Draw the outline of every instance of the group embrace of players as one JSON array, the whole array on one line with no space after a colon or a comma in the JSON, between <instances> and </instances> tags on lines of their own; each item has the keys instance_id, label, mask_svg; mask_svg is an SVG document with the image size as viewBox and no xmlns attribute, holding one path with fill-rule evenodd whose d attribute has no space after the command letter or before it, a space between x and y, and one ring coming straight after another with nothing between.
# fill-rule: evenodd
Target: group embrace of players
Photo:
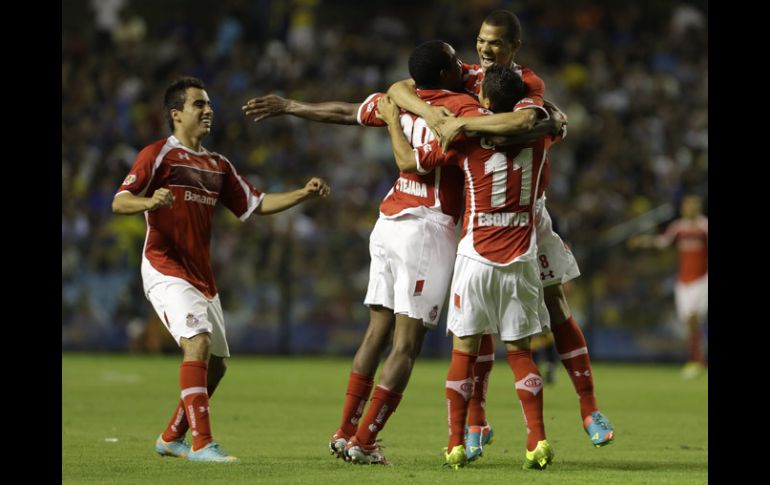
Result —
<instances>
[{"instance_id":1,"label":"group embrace of players","mask_svg":"<svg viewBox=\"0 0 770 485\"><path fill-rule=\"evenodd\" d=\"M546 469L555 453L547 440L543 416L543 382L530 350L530 337L552 331L556 348L578 394L582 427L596 448L612 443L615 431L596 403L589 355L583 335L571 313L561 284L580 275L572 253L554 231L544 203L550 168L547 149L566 135L566 115L544 99L545 83L531 70L513 62L522 40L520 22L511 12L500 10L488 14L477 35L478 64L461 63L451 45L437 40L418 45L409 56L410 78L356 103L338 102L306 103L269 94L248 100L242 111L257 123L272 116L289 114L314 121L387 128L399 174L384 200L370 237L371 267L365 300L370 312L369 326L351 365L340 424L329 443L331 454L357 464L389 464L376 440L402 399L426 332L436 327L448 294L447 334L452 334L453 349L445 386L449 423L446 465L456 469L481 457L495 434L484 413L487 385L495 357L493 334L498 334L504 345L527 430L524 469ZM180 371L181 399L154 448L159 454L201 461L238 462L212 439L208 402L225 372L224 358L229 356L221 307L209 260L213 207L219 199L239 218L282 211L304 200L330 194L328 183L312 177L305 187L287 193L264 194L247 182L224 156L202 148L201 141L210 131L214 113L201 81L184 77L166 90L165 109L173 135L143 149L112 203L116 213L146 213L148 232L141 263L145 294L185 354ZM373 379L386 347L391 346L376 386ZM462 229L459 244L454 229L462 216ZM192 432L192 446L184 440L189 428Z\"/></svg>"}]
</instances>

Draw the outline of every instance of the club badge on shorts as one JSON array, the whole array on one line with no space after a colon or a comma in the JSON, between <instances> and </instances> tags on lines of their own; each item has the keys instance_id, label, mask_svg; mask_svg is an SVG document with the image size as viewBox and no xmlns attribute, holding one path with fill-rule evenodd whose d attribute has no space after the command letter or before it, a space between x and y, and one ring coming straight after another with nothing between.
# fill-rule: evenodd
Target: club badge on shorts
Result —
<instances>
[{"instance_id":1,"label":"club badge on shorts","mask_svg":"<svg viewBox=\"0 0 770 485\"><path fill-rule=\"evenodd\" d=\"M195 327L198 323L198 318L191 313L188 313L186 317L186 323L188 327Z\"/></svg>"}]
</instances>

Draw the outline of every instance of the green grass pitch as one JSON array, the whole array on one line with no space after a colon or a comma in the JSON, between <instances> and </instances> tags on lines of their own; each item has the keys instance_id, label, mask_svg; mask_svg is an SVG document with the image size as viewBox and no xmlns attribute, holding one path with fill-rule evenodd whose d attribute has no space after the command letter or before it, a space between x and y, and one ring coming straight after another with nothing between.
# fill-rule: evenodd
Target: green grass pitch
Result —
<instances>
[{"instance_id":1,"label":"green grass pitch","mask_svg":"<svg viewBox=\"0 0 770 485\"><path fill-rule=\"evenodd\" d=\"M212 427L215 438L229 452L241 458L240 464L210 464L160 457L153 452L154 441L165 426L179 397L178 368L181 356L151 356L64 354L62 358L62 482L66 484L237 484L241 483L352 484L486 484L509 483L546 484L702 484L708 481L708 381L706 375L692 381L680 380L677 366L594 364L598 403L616 428L616 443L601 449L592 447L581 426L576 395L563 368L555 384L545 387L546 434L556 453L556 462L545 471L521 471L526 436L520 406L515 396L511 372L504 360L498 359L490 380L487 413L496 435L480 460L459 471L442 467L447 428L444 383L448 360L418 360L402 403L380 436L385 453L394 466L354 466L333 458L327 448L328 439L338 425L350 363L349 359L292 357L282 358L237 356L229 360L229 371L212 400Z\"/></svg>"}]
</instances>

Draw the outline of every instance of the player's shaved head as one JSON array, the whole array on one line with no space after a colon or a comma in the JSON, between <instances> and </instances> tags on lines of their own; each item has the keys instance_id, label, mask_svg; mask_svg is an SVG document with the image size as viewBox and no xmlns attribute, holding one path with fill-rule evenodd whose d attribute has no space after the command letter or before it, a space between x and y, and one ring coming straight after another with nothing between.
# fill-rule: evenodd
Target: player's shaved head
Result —
<instances>
[{"instance_id":1,"label":"player's shaved head","mask_svg":"<svg viewBox=\"0 0 770 485\"><path fill-rule=\"evenodd\" d=\"M491 26L505 28L505 33L504 37L507 42L515 43L521 39L521 25L516 15L509 11L505 10L495 10L488 15L484 20L483 23Z\"/></svg>"},{"instance_id":2,"label":"player's shaved head","mask_svg":"<svg viewBox=\"0 0 770 485\"><path fill-rule=\"evenodd\" d=\"M495 64L487 68L482 84L482 88L483 96L489 99L490 103L489 109L496 112L505 112L512 111L517 102L526 95L527 88L520 76L510 67Z\"/></svg>"},{"instance_id":3,"label":"player's shaved head","mask_svg":"<svg viewBox=\"0 0 770 485\"><path fill-rule=\"evenodd\" d=\"M443 41L437 40L431 40L420 45L415 48L410 55L408 63L410 75L418 88L427 89L434 89L443 87L441 75L442 70L449 70L453 68L454 49Z\"/></svg>"},{"instance_id":4,"label":"player's shaved head","mask_svg":"<svg viewBox=\"0 0 770 485\"><path fill-rule=\"evenodd\" d=\"M200 79L193 77L182 77L177 79L168 86L164 95L164 110L166 119L172 134L174 130L174 125L170 110L175 109L181 111L184 109L186 90L191 87L197 88L203 90L205 89L205 85Z\"/></svg>"}]
</instances>

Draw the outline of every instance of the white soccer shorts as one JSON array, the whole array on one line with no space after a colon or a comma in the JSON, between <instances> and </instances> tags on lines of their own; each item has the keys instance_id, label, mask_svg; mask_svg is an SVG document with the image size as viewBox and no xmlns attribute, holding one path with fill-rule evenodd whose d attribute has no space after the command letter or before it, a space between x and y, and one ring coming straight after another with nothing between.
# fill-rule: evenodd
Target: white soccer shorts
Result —
<instances>
[{"instance_id":1,"label":"white soccer shorts","mask_svg":"<svg viewBox=\"0 0 770 485\"><path fill-rule=\"evenodd\" d=\"M230 357L229 349L226 338L223 313L218 294L212 299L206 298L200 291L188 282L180 278L163 275L150 266L149 270L143 265L143 276L148 272L154 272L151 278L152 286L145 290L146 297L152 304L156 312L178 345L181 337L190 338L202 333L209 333L211 338L210 354L220 357Z\"/></svg>"},{"instance_id":2,"label":"white soccer shorts","mask_svg":"<svg viewBox=\"0 0 770 485\"><path fill-rule=\"evenodd\" d=\"M545 206L545 195L536 202L535 212L536 216L536 237L538 249L537 258L537 263L542 284L545 287L567 282L580 276L580 271L573 254L560 237L553 229L551 218Z\"/></svg>"},{"instance_id":3,"label":"white soccer shorts","mask_svg":"<svg viewBox=\"0 0 770 485\"><path fill-rule=\"evenodd\" d=\"M411 318L421 319L426 327L435 328L443 307L451 277L456 248L454 227L412 215L405 215L394 219L378 218L370 237L370 254L371 260L369 282L364 302L367 306L378 305L392 309L395 314L404 314Z\"/></svg>"},{"instance_id":4,"label":"white soccer shorts","mask_svg":"<svg viewBox=\"0 0 770 485\"><path fill-rule=\"evenodd\" d=\"M518 262L502 267L489 265L462 255L457 255L451 286L447 331L459 337L481 334L498 334L506 343L551 330L547 309L543 300L543 290L538 269L534 260Z\"/></svg>"},{"instance_id":5,"label":"white soccer shorts","mask_svg":"<svg viewBox=\"0 0 770 485\"><path fill-rule=\"evenodd\" d=\"M675 300L678 317L685 322L690 315L695 314L700 321L707 315L708 309L708 273L702 277L696 280L686 283L677 282L675 286Z\"/></svg>"}]
</instances>

